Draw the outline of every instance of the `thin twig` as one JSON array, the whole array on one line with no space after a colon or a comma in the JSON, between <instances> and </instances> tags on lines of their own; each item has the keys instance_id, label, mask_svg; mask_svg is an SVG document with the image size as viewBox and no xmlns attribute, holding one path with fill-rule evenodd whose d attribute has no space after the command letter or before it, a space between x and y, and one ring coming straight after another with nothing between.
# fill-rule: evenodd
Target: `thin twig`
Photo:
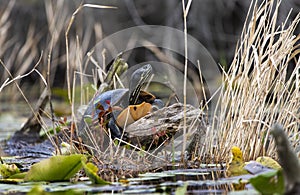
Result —
<instances>
[{"instance_id":1,"label":"thin twig","mask_svg":"<svg viewBox=\"0 0 300 195\"><path fill-rule=\"evenodd\" d=\"M181 157L182 163L184 159L184 155L186 148L187 136L186 119L186 107L187 99L186 95L187 91L186 86L187 88L187 72L188 60L188 56L187 37L187 19L188 13L192 0L189 0L189 1L186 7L185 4L185 0L182 0L183 15L184 27L184 41L185 49L184 47L185 59L184 78L183 94L184 104L184 117L183 136L183 144Z\"/></svg>"}]
</instances>

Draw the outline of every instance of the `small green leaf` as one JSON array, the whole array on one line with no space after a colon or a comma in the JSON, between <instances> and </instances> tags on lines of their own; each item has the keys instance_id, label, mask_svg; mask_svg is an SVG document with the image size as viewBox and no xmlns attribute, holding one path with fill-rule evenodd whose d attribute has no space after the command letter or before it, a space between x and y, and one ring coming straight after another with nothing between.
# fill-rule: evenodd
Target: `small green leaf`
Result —
<instances>
[{"instance_id":1,"label":"small green leaf","mask_svg":"<svg viewBox=\"0 0 300 195\"><path fill-rule=\"evenodd\" d=\"M8 178L13 175L19 173L20 173L20 171L18 167L14 164L7 164L3 163L5 164L0 164L0 174L2 178Z\"/></svg>"},{"instance_id":2,"label":"small green leaf","mask_svg":"<svg viewBox=\"0 0 300 195\"><path fill-rule=\"evenodd\" d=\"M45 195L48 193L43 190L42 186L38 185L34 185L36 186L33 186L29 192L28 191L27 195L33 195L37 194L41 195Z\"/></svg>"},{"instance_id":3,"label":"small green leaf","mask_svg":"<svg viewBox=\"0 0 300 195\"><path fill-rule=\"evenodd\" d=\"M84 155L80 154L75 154L73 155L64 156L58 155L60 156L54 156L50 158L43 160L38 163L34 164L28 172L25 177L25 181L60 181L69 180L76 173L82 168L81 159Z\"/></svg>"},{"instance_id":4,"label":"small green leaf","mask_svg":"<svg viewBox=\"0 0 300 195\"><path fill-rule=\"evenodd\" d=\"M187 190L188 183L186 183L188 182L184 183L184 185L176 188L175 195L181 195L186 194Z\"/></svg>"},{"instance_id":5,"label":"small green leaf","mask_svg":"<svg viewBox=\"0 0 300 195\"><path fill-rule=\"evenodd\" d=\"M27 173L28 172L23 172L21 173L17 173L9 177L8 179L24 179Z\"/></svg>"},{"instance_id":6,"label":"small green leaf","mask_svg":"<svg viewBox=\"0 0 300 195\"><path fill-rule=\"evenodd\" d=\"M257 176L249 180L253 187L258 191L263 194L283 194L284 192L284 179L282 170L277 170L279 171L271 171Z\"/></svg>"},{"instance_id":7,"label":"small green leaf","mask_svg":"<svg viewBox=\"0 0 300 195\"><path fill-rule=\"evenodd\" d=\"M86 163L86 160L84 159L82 159L82 165L86 174L89 178L93 184L97 184L104 185L110 184L110 183L104 180L98 176L97 171L98 173L98 168L93 164L89 162L90 163Z\"/></svg>"}]
</instances>

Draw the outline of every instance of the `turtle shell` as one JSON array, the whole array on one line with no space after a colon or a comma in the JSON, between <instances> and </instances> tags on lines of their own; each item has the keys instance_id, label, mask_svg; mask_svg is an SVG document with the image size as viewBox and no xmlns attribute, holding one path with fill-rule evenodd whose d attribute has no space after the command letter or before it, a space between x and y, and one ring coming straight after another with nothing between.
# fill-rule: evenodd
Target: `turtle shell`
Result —
<instances>
[{"instance_id":1,"label":"turtle shell","mask_svg":"<svg viewBox=\"0 0 300 195\"><path fill-rule=\"evenodd\" d=\"M116 89L114 90L108 91L97 96L93 99L93 103L96 115L103 111L110 111L111 108L118 107L122 109L128 108L129 104L129 100L128 102L129 94L129 89ZM141 104L144 102L152 104L156 98L154 95L148 92L141 90L139 95L137 101L136 105Z\"/></svg>"},{"instance_id":2,"label":"turtle shell","mask_svg":"<svg viewBox=\"0 0 300 195\"><path fill-rule=\"evenodd\" d=\"M94 119L97 119L107 112L112 112L112 106L116 105L124 96L128 96L128 89L114 89L116 90L111 90L100 94L96 94L92 101L89 104L84 114L84 117L90 117Z\"/></svg>"},{"instance_id":3,"label":"turtle shell","mask_svg":"<svg viewBox=\"0 0 300 195\"><path fill-rule=\"evenodd\" d=\"M94 120L96 120L105 115L111 113L113 113L113 117L116 119L121 112L122 110L126 109L129 105L128 99L129 95L129 89L124 88L126 89L119 89L111 90L95 96L92 101L87 108L84 114L84 118L89 117L93 119ZM151 104L155 102L155 96L152 94L148 92L141 90L141 92L138 97L137 104L142 104L143 102ZM144 113L143 115L139 114L140 118L145 115L147 114L143 112ZM149 110L148 107L147 110ZM136 117L135 120L137 120ZM136 114L131 114L134 115Z\"/></svg>"}]
</instances>

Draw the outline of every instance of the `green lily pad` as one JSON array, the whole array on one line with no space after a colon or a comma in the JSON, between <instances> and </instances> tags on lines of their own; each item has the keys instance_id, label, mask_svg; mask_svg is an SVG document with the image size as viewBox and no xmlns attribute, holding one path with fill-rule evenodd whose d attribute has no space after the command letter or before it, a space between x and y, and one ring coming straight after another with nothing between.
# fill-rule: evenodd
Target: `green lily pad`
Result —
<instances>
[{"instance_id":1,"label":"green lily pad","mask_svg":"<svg viewBox=\"0 0 300 195\"><path fill-rule=\"evenodd\" d=\"M5 164L0 164L0 176L3 178L8 178L13 175L19 173L20 173L20 171L18 167L14 164L7 164L3 163Z\"/></svg>"},{"instance_id":2,"label":"green lily pad","mask_svg":"<svg viewBox=\"0 0 300 195\"><path fill-rule=\"evenodd\" d=\"M15 179L20 180L24 180L25 176L26 176L27 172L20 172L22 173L17 173L9 177L8 179Z\"/></svg>"},{"instance_id":3,"label":"green lily pad","mask_svg":"<svg viewBox=\"0 0 300 195\"><path fill-rule=\"evenodd\" d=\"M97 173L98 171L98 167L97 167L93 164L89 162L90 163L86 163L86 161L83 157L82 164L82 165L86 174L89 178L93 184L97 184L104 185L110 184L110 182L108 182L99 177Z\"/></svg>"},{"instance_id":4,"label":"green lily pad","mask_svg":"<svg viewBox=\"0 0 300 195\"><path fill-rule=\"evenodd\" d=\"M180 195L188 193L187 192L188 183L186 181L183 186L177 187L176 192L175 190L175 195Z\"/></svg>"},{"instance_id":5,"label":"green lily pad","mask_svg":"<svg viewBox=\"0 0 300 195\"><path fill-rule=\"evenodd\" d=\"M25 177L25 181L63 181L68 180L78 172L82 167L81 158L85 155L77 154L73 154L75 155L61 156L63 155L55 156L54 156L48 159L43 160L38 163L34 164L28 172Z\"/></svg>"},{"instance_id":6,"label":"green lily pad","mask_svg":"<svg viewBox=\"0 0 300 195\"><path fill-rule=\"evenodd\" d=\"M279 171L271 171L257 176L252 178L249 180L253 187L262 194L283 194L284 192L284 179L282 170L277 170Z\"/></svg>"}]
</instances>

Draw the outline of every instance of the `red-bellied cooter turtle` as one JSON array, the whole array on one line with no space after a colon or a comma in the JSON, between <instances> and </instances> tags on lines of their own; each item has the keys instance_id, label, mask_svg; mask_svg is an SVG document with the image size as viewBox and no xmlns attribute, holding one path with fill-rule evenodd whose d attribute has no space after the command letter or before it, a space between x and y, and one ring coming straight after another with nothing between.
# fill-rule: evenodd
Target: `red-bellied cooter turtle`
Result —
<instances>
[{"instance_id":1,"label":"red-bellied cooter turtle","mask_svg":"<svg viewBox=\"0 0 300 195\"><path fill-rule=\"evenodd\" d=\"M83 116L83 119L88 118L92 118L93 121L96 121L101 123L105 123L106 128L110 130L110 135L112 139L116 138L121 138L122 130L125 126L130 124L144 116L151 111L153 107L157 108L161 108L165 105L160 99L156 99L154 95L148 92L141 90L141 88L148 80L152 71L152 67L149 63L136 70L132 74L130 79L129 88L119 89L110 90L100 94L96 94L92 101L89 104Z\"/></svg>"}]
</instances>

